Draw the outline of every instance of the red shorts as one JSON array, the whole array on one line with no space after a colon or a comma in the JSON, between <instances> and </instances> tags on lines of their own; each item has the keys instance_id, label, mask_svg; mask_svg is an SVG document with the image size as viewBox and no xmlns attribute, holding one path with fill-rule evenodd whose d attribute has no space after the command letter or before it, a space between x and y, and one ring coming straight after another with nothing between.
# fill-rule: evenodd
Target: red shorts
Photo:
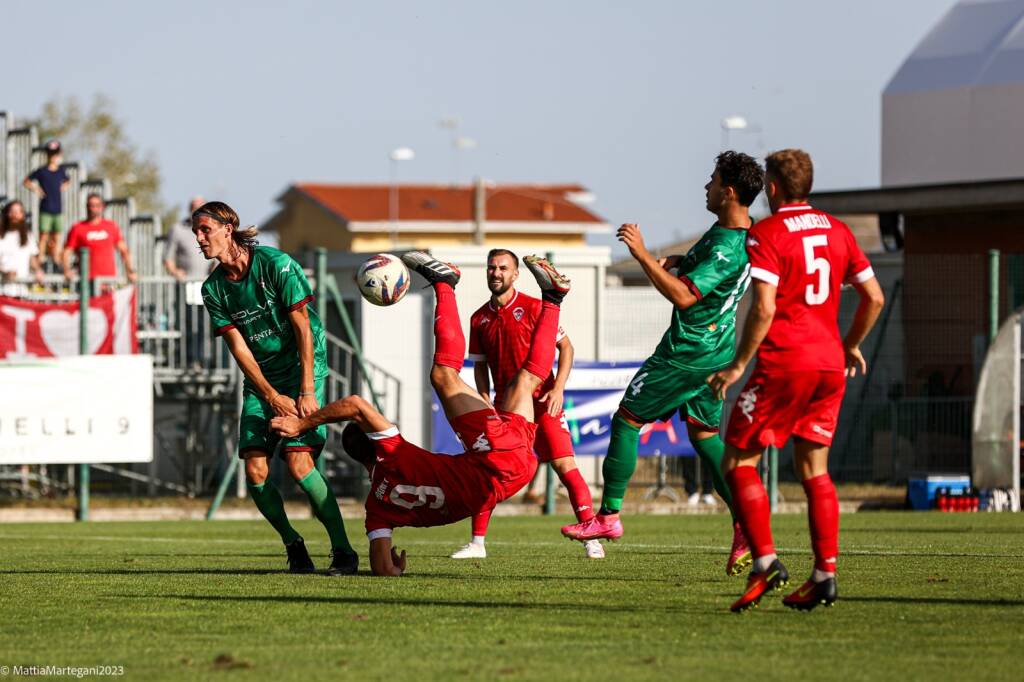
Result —
<instances>
[{"instance_id":1,"label":"red shorts","mask_svg":"<svg viewBox=\"0 0 1024 682\"><path fill-rule=\"evenodd\" d=\"M831 446L846 385L844 372L838 371L765 371L757 368L749 379L732 410L728 424L725 441L732 446L749 451L761 450L769 446L782 447L791 435L826 446Z\"/></svg>"},{"instance_id":2,"label":"red shorts","mask_svg":"<svg viewBox=\"0 0 1024 682\"><path fill-rule=\"evenodd\" d=\"M450 424L465 448L467 456L480 455L486 459L494 475L495 482L500 486L500 501L516 493L532 479L537 467L537 460L533 453L537 425L529 422L520 415L508 412L496 412L492 408L467 413L451 420Z\"/></svg>"},{"instance_id":3,"label":"red shorts","mask_svg":"<svg viewBox=\"0 0 1024 682\"><path fill-rule=\"evenodd\" d=\"M564 409L555 416L548 415L546 403L534 402L535 422L537 426L537 435L534 448L540 462L549 462L553 460L573 456L574 452L572 439L565 416Z\"/></svg>"}]
</instances>

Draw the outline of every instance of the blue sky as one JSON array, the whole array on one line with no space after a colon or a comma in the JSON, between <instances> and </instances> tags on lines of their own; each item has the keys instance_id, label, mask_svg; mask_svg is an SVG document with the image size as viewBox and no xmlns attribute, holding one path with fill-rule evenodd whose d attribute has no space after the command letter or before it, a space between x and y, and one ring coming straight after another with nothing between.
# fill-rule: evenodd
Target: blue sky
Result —
<instances>
[{"instance_id":1,"label":"blue sky","mask_svg":"<svg viewBox=\"0 0 1024 682\"><path fill-rule=\"evenodd\" d=\"M732 147L755 154L791 145L808 149L816 161L816 188L854 188L879 184L880 92L916 43L954 3L950 0L659 2L566 1L300 2L22 2L4 2L3 62L9 67L0 107L21 116L34 115L49 96L103 92L113 97L135 143L156 153L163 171L165 199L183 204L194 192L233 203L245 221L261 222L274 211L274 198L293 181L381 182L389 179L388 151L401 145L413 147L417 158L399 166L402 181L450 182L454 168L450 134L437 123L452 116L480 146L460 154L459 181L478 175L500 182L580 182L597 194L593 208L611 223L638 221L653 245L703 231L712 220L704 210L703 185L721 144L721 118L741 114L762 132L732 134Z\"/></svg>"}]
</instances>

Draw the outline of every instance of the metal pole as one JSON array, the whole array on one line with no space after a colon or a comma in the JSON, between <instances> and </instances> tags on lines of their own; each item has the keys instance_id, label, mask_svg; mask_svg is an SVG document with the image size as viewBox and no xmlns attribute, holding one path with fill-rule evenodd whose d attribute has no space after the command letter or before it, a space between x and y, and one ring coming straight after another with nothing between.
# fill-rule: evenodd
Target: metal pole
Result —
<instances>
[{"instance_id":1,"label":"metal pole","mask_svg":"<svg viewBox=\"0 0 1024 682\"><path fill-rule=\"evenodd\" d=\"M325 330L327 323L327 290L326 286L327 270L327 249L319 246L316 250L316 311ZM320 455L316 460L316 468L323 476L326 472L326 458L322 451Z\"/></svg>"},{"instance_id":2,"label":"metal pole","mask_svg":"<svg viewBox=\"0 0 1024 682\"><path fill-rule=\"evenodd\" d=\"M391 246L396 247L398 240L398 227L397 223L398 217L398 198L397 175L397 161L394 159L390 159L390 175L389 198L389 220L391 233L390 235Z\"/></svg>"},{"instance_id":3,"label":"metal pole","mask_svg":"<svg viewBox=\"0 0 1024 682\"><path fill-rule=\"evenodd\" d=\"M999 329L999 281L1000 251L996 249L990 249L989 255L989 345L994 341Z\"/></svg>"},{"instance_id":4,"label":"metal pole","mask_svg":"<svg viewBox=\"0 0 1024 682\"><path fill-rule=\"evenodd\" d=\"M769 479L768 491L770 504L770 513L776 513L778 506L778 449L774 446L770 446L768 451L769 467L768 473Z\"/></svg>"},{"instance_id":5,"label":"metal pole","mask_svg":"<svg viewBox=\"0 0 1024 682\"><path fill-rule=\"evenodd\" d=\"M78 250L79 262L79 327L80 355L89 355L88 325L88 315L90 299L89 260L89 252L87 248L83 247ZM78 467L78 521L89 521L90 467L88 463L80 463Z\"/></svg>"},{"instance_id":6,"label":"metal pole","mask_svg":"<svg viewBox=\"0 0 1024 682\"><path fill-rule=\"evenodd\" d=\"M555 479L556 475L552 465L549 461L546 465L545 494L545 499L543 511L544 515L554 515L556 502L555 497L556 484ZM544 254L549 263L553 263L553 252L549 251Z\"/></svg>"},{"instance_id":7,"label":"metal pole","mask_svg":"<svg viewBox=\"0 0 1024 682\"><path fill-rule=\"evenodd\" d=\"M230 459L229 465L224 474L215 495L207 511L206 520L212 520L221 505L226 494L239 468L239 458L234 450L237 445L228 438L228 455ZM236 389L236 414L241 415L243 400L243 384L244 378L239 368L235 373Z\"/></svg>"},{"instance_id":8,"label":"metal pole","mask_svg":"<svg viewBox=\"0 0 1024 682\"><path fill-rule=\"evenodd\" d=\"M209 508L206 516L206 520L212 520L223 500L235 476L235 472L238 466L239 459L237 456L233 456L226 471L223 476L215 496Z\"/></svg>"}]
</instances>

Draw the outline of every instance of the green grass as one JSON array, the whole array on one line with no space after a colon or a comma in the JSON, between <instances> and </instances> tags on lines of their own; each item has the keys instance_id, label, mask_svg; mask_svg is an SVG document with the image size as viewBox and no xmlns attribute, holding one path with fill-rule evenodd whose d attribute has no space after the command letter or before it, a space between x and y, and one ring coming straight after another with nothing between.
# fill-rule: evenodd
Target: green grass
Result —
<instances>
[{"instance_id":1,"label":"green grass","mask_svg":"<svg viewBox=\"0 0 1024 682\"><path fill-rule=\"evenodd\" d=\"M568 518L495 518L487 560L458 562L445 558L469 535L466 522L447 528L398 530L395 543L409 550L409 574L399 579L286 575L283 551L268 525L260 522L189 522L8 525L0 528L0 665L124 665L127 679L457 679L542 679L546 680L721 679L1020 679L1024 653L1024 516L1007 514L876 513L842 517L839 603L804 614L785 609L774 594L748 615L732 615L727 608L742 590L744 579L726 577L722 569L730 530L725 516L628 517L626 541L610 545L606 561L585 561L580 544L559 539L557 527ZM811 564L804 516L775 517L776 543L797 584L806 576ZM314 521L299 524L319 566L326 566L326 535ZM350 523L349 530L365 560L365 543L358 523Z\"/></svg>"}]
</instances>

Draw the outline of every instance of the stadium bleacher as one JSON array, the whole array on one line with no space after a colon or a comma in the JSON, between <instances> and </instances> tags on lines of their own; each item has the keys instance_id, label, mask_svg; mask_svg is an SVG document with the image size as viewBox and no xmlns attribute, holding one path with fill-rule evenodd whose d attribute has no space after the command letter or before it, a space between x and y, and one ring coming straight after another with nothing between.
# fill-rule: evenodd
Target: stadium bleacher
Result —
<instances>
[{"instance_id":1,"label":"stadium bleacher","mask_svg":"<svg viewBox=\"0 0 1024 682\"><path fill-rule=\"evenodd\" d=\"M65 230L86 217L86 196L96 192L106 201L106 217L119 223L138 275L137 290L138 337L140 352L154 357L154 393L158 403L154 431L156 458L146 469L102 466L94 484L110 492L156 494L160 490L199 496L217 489L218 476L233 445L236 402L241 382L238 369L214 334L204 308L190 304L185 286L163 272L161 244L163 230L160 215L139 214L133 197L117 196L110 180L90 174L85 162L72 159L62 163L70 181L62 197ZM37 128L20 124L12 113L0 110L0 205L14 198L22 202L33 225L33 239L38 239L35 225L40 205L36 194L22 185L25 178L47 158ZM333 362L327 390L329 401L359 391L364 384L353 347L334 334L328 334L328 352ZM0 487L12 482L26 495L50 486L63 487L52 466L49 475L0 467ZM32 282L29 298L40 301L78 301L78 282L69 282L57 273L47 276L43 288ZM348 461L336 456L340 451L340 429L332 428L325 459L332 471L332 480L344 486L354 484L359 474ZM398 414L399 380L382 368L366 363L378 391L390 397L388 414ZM118 260L119 280L123 280L123 264Z\"/></svg>"}]
</instances>

